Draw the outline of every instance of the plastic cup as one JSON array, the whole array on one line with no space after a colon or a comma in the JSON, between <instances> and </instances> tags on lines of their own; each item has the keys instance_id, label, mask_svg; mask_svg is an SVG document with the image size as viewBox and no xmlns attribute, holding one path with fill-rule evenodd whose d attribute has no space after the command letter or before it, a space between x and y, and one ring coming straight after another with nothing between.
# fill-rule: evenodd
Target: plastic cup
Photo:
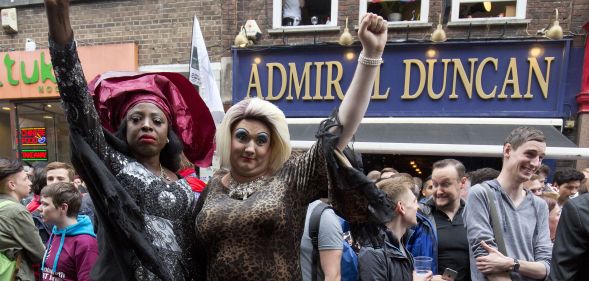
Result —
<instances>
[{"instance_id":1,"label":"plastic cup","mask_svg":"<svg viewBox=\"0 0 589 281\"><path fill-rule=\"evenodd\" d=\"M424 275L428 274L429 271L431 271L431 267L433 259L431 257L423 256L419 256L414 258L414 268L417 274L420 275Z\"/></svg>"}]
</instances>

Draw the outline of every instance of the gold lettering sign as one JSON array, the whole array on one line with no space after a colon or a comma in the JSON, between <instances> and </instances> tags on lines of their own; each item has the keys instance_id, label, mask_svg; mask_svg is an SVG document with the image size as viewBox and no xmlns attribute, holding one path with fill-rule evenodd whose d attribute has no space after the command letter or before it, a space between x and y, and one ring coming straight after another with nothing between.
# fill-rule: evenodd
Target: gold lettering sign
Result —
<instances>
[{"instance_id":1,"label":"gold lettering sign","mask_svg":"<svg viewBox=\"0 0 589 281\"><path fill-rule=\"evenodd\" d=\"M381 65L377 72L371 97L374 100L387 100L396 96L390 86L403 78L403 92L398 94L399 99L409 101L419 99L427 84L427 98L433 100L442 100L446 95L448 100L457 100L461 96L456 84L461 83L464 89L465 98L469 100L473 99L473 90L476 91L476 97L483 100L500 99L532 99L534 95L531 82L535 80L544 99L548 99L548 93L552 63L555 61L555 57L544 57L541 63L534 57L527 58L527 88L525 94L522 94L518 65L525 62L512 57L507 61L492 57L485 57L479 63L479 58L467 58L468 70L464 67L465 61L457 58L437 59L428 59L424 61L417 59L406 59L401 62L405 67L404 76L381 77ZM343 100L345 93L341 85L345 70L340 61L317 61L304 63L301 68L297 68L297 63L290 62L285 65L278 62L269 62L265 64L268 78L263 89L258 64L252 63L246 93L246 98L254 96L271 101L285 100L290 101L298 100L307 101L332 101L337 98ZM500 81L489 79L484 80L482 77L492 75L503 77ZM504 73L499 73L499 66L508 63ZM453 83L450 91L446 85L450 78ZM453 67L452 77L448 77L448 67ZM411 89L412 82L417 82L417 88ZM386 90L381 94L381 87L383 83ZM35 77L35 68L30 76ZM436 67L440 67L441 71L436 71ZM8 83L15 83L8 78ZM4 64L11 64L10 60ZM541 71L544 65L545 72ZM497 92L499 85L501 90Z\"/></svg>"}]
</instances>

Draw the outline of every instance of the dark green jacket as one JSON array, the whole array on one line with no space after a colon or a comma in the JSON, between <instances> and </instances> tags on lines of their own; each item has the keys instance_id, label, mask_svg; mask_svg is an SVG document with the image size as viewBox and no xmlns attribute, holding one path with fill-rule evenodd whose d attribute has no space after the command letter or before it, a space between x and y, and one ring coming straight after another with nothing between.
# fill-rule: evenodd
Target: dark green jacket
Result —
<instances>
[{"instance_id":1,"label":"dark green jacket","mask_svg":"<svg viewBox=\"0 0 589 281\"><path fill-rule=\"evenodd\" d=\"M13 203L0 208L0 252L12 259L18 254L22 255L22 262L16 280L29 281L34 281L34 276L32 264L36 264L41 262L45 248L41 240L37 229L34 224L32 217L25 207L12 197L4 194L0 194L0 202L9 200Z\"/></svg>"}]
</instances>

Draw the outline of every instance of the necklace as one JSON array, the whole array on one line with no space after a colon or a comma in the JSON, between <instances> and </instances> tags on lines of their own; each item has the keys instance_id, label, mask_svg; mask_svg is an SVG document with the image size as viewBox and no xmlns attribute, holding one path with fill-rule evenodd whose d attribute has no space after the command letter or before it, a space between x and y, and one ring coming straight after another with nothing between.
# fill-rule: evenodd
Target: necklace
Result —
<instances>
[{"instance_id":1,"label":"necklace","mask_svg":"<svg viewBox=\"0 0 589 281\"><path fill-rule=\"evenodd\" d=\"M170 177L165 174L163 167L160 162L160 174L159 176L162 180L170 182L171 181L172 181Z\"/></svg>"},{"instance_id":2,"label":"necklace","mask_svg":"<svg viewBox=\"0 0 589 281\"><path fill-rule=\"evenodd\" d=\"M262 186L267 184L268 177L263 176L259 177L251 181L242 183L238 183L230 173L227 189L229 189L229 197L234 199L245 200L249 197L255 192L259 190Z\"/></svg>"}]
</instances>

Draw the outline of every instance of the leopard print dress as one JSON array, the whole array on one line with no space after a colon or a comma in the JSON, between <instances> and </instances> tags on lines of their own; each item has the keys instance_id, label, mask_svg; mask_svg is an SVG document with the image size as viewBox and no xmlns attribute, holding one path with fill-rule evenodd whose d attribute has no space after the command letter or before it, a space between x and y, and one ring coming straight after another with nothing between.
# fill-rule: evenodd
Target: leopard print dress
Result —
<instances>
[{"instance_id":1,"label":"leopard print dress","mask_svg":"<svg viewBox=\"0 0 589 281\"><path fill-rule=\"evenodd\" d=\"M265 180L260 188L244 201L229 197L228 190L222 183L221 178L229 172L227 170L219 171L208 185L202 206L196 220L197 237L206 252L207 265L206 270L207 280L302 280L299 261L299 246L303 230L307 205L316 199L326 195L329 183L327 173L326 161L321 152L319 141L309 151L289 159L275 175Z\"/></svg>"}]
</instances>

